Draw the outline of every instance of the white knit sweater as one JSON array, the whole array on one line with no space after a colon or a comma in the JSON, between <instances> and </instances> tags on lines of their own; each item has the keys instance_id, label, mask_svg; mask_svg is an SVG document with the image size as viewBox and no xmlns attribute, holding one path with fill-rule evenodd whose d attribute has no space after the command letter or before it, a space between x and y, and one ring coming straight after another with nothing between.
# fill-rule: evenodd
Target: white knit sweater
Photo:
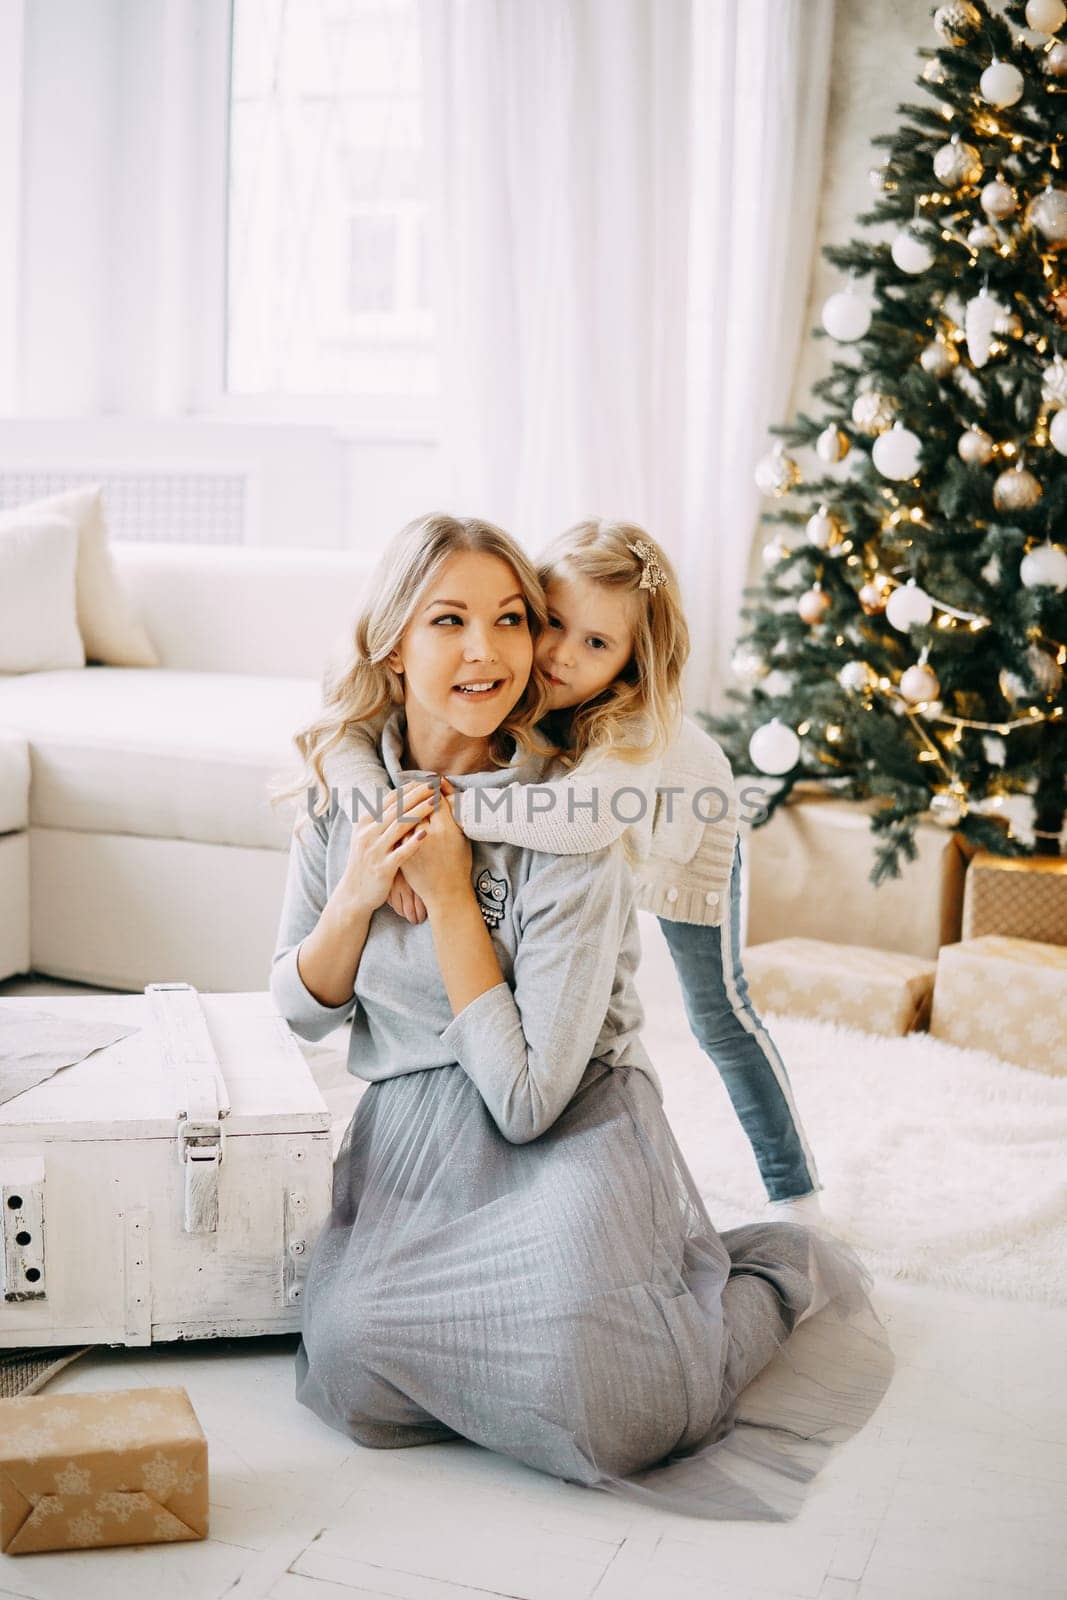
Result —
<instances>
[{"instance_id":1,"label":"white knit sweater","mask_svg":"<svg viewBox=\"0 0 1067 1600\"><path fill-rule=\"evenodd\" d=\"M718 926L728 913L731 874L738 831L737 796L730 764L717 742L686 716L675 739L662 759L636 764L605 756L587 759L543 784L476 787L458 792L455 816L470 840L499 841L559 855L601 850L625 833L636 864L637 904L668 920ZM328 788L337 791L337 804L351 817L355 789L372 805L377 790L393 787L378 755L378 720L351 735L323 760Z\"/></svg>"}]
</instances>

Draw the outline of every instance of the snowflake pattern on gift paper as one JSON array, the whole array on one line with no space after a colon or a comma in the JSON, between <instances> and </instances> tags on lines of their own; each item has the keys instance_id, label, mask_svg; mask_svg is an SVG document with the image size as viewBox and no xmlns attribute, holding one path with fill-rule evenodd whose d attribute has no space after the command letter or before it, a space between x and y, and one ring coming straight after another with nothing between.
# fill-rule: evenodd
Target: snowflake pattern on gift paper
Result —
<instances>
[{"instance_id":1,"label":"snowflake pattern on gift paper","mask_svg":"<svg viewBox=\"0 0 1067 1600\"><path fill-rule=\"evenodd\" d=\"M154 1519L154 1527L157 1534L164 1538L180 1537L188 1534L190 1530L181 1520L165 1509L158 1511Z\"/></svg>"},{"instance_id":2,"label":"snowflake pattern on gift paper","mask_svg":"<svg viewBox=\"0 0 1067 1600\"><path fill-rule=\"evenodd\" d=\"M134 1512L146 1510L150 1503L145 1495L136 1491L108 1491L97 1498L96 1507L99 1511L111 1514L121 1525L127 1523Z\"/></svg>"},{"instance_id":3,"label":"snowflake pattern on gift paper","mask_svg":"<svg viewBox=\"0 0 1067 1600\"><path fill-rule=\"evenodd\" d=\"M178 1486L181 1474L177 1462L157 1451L154 1457L144 1464L141 1472L145 1486L152 1495L159 1499L167 1499Z\"/></svg>"},{"instance_id":4,"label":"snowflake pattern on gift paper","mask_svg":"<svg viewBox=\"0 0 1067 1600\"><path fill-rule=\"evenodd\" d=\"M33 1509L34 1520L39 1521L46 1517L59 1512L62 1508L63 1501L59 1496L30 1491L28 1497Z\"/></svg>"},{"instance_id":5,"label":"snowflake pattern on gift paper","mask_svg":"<svg viewBox=\"0 0 1067 1600\"><path fill-rule=\"evenodd\" d=\"M9 1440L9 1444L29 1463L35 1463L57 1444L57 1430L51 1420L45 1419L39 1423L24 1426L16 1430Z\"/></svg>"},{"instance_id":6,"label":"snowflake pattern on gift paper","mask_svg":"<svg viewBox=\"0 0 1067 1600\"><path fill-rule=\"evenodd\" d=\"M150 1423L158 1421L163 1414L164 1409L158 1402L149 1400L140 1400L128 1404L127 1414L139 1423Z\"/></svg>"},{"instance_id":7,"label":"snowflake pattern on gift paper","mask_svg":"<svg viewBox=\"0 0 1067 1600\"><path fill-rule=\"evenodd\" d=\"M65 1467L54 1474L54 1482L57 1490L62 1494L82 1494L90 1491L91 1481L91 1474L87 1468L72 1460Z\"/></svg>"},{"instance_id":8,"label":"snowflake pattern on gift paper","mask_svg":"<svg viewBox=\"0 0 1067 1600\"><path fill-rule=\"evenodd\" d=\"M188 1495L192 1494L196 1485L202 1480L203 1474L189 1464L183 1471L178 1481L176 1492L182 1495Z\"/></svg>"},{"instance_id":9,"label":"snowflake pattern on gift paper","mask_svg":"<svg viewBox=\"0 0 1067 1600\"><path fill-rule=\"evenodd\" d=\"M103 1520L89 1511L83 1511L68 1520L67 1526L70 1537L77 1543L83 1545L94 1543L100 1540L103 1534Z\"/></svg>"},{"instance_id":10,"label":"snowflake pattern on gift paper","mask_svg":"<svg viewBox=\"0 0 1067 1600\"><path fill-rule=\"evenodd\" d=\"M106 1448L119 1449L137 1443L140 1430L140 1426L137 1420L127 1415L114 1414L86 1423L86 1429L95 1442Z\"/></svg>"}]
</instances>

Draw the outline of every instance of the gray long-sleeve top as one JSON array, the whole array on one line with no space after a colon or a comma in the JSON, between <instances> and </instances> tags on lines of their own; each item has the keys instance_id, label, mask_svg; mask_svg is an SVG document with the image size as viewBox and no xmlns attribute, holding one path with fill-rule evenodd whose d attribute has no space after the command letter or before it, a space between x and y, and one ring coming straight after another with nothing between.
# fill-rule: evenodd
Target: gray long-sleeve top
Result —
<instances>
[{"instance_id":1,"label":"gray long-sleeve top","mask_svg":"<svg viewBox=\"0 0 1067 1600\"><path fill-rule=\"evenodd\" d=\"M385 904L374 911L355 979L353 998L333 1008L320 1004L306 989L296 966L299 945L315 926L347 863L352 824L340 806L334 814L308 819L303 836L293 833L285 895L270 984L273 1000L296 1034L310 1041L321 1038L352 1017L347 1070L370 1081L457 1063L474 1082L502 1135L515 1144L535 1139L554 1123L570 1101L591 1059L646 1071L662 1100L662 1086L638 1036L645 1017L633 980L641 951L633 877L619 844L584 855L558 856L503 842L473 842L472 880L504 977L454 1017L436 959L430 921L412 925ZM456 788L538 782L546 758L516 754L509 768L448 776ZM388 720L381 735L381 759L393 785L434 775L403 767L404 713L398 709Z\"/></svg>"}]
</instances>

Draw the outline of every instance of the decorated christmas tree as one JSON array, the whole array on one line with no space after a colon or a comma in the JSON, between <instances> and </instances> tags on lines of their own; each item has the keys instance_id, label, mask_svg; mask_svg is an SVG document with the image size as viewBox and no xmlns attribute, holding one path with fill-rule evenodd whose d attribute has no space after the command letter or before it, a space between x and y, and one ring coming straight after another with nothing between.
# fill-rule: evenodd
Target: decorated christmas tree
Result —
<instances>
[{"instance_id":1,"label":"decorated christmas tree","mask_svg":"<svg viewBox=\"0 0 1067 1600\"><path fill-rule=\"evenodd\" d=\"M873 141L889 153L871 177L878 199L857 221L870 235L822 253L850 278L825 304L816 337L832 337L842 348L813 392L826 411L770 430L780 441L757 468L757 483L774 501L761 520L780 525L763 550L765 577L747 589L728 700L738 709L702 719L739 770L782 779L767 798L766 822L799 781L817 780L849 798L870 799L877 849L872 881L899 874L901 855L915 859L915 825L924 816L1002 855L1057 854L1065 807L1064 667L1067 660L1067 120L1067 9L1061 0L1009 3L997 14L978 0L958 0L933 14L938 46L921 49L923 103L899 105L900 128ZM810 446L810 470L789 453Z\"/></svg>"}]
</instances>

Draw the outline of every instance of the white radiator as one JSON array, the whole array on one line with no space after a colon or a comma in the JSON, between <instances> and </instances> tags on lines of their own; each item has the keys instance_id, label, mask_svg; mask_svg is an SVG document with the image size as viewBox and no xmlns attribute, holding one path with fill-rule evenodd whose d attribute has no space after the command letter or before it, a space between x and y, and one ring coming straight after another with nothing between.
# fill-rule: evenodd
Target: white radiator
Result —
<instances>
[{"instance_id":1,"label":"white radiator","mask_svg":"<svg viewBox=\"0 0 1067 1600\"><path fill-rule=\"evenodd\" d=\"M113 539L152 542L181 542L199 544L245 544L250 500L249 476L246 469L198 469L94 468L90 466L70 469L0 468L0 511L87 484L101 484L109 533Z\"/></svg>"}]
</instances>

